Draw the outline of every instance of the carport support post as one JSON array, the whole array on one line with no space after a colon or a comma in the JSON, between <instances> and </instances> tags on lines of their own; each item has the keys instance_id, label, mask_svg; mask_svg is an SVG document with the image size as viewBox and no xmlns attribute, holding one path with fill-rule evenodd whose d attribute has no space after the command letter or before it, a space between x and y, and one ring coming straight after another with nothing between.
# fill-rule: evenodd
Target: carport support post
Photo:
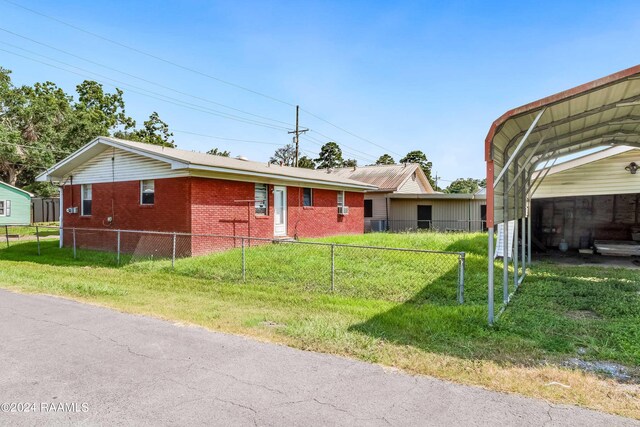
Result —
<instances>
[{"instance_id":1,"label":"carport support post","mask_svg":"<svg viewBox=\"0 0 640 427\"><path fill-rule=\"evenodd\" d=\"M76 229L74 228L72 229L73 247L73 257L75 260L77 256L76 239Z\"/></svg>"},{"instance_id":2,"label":"carport support post","mask_svg":"<svg viewBox=\"0 0 640 427\"><path fill-rule=\"evenodd\" d=\"M489 325L493 325L494 319L494 228L492 227L487 230L488 234L488 302L488 321Z\"/></svg>"},{"instance_id":3,"label":"carport support post","mask_svg":"<svg viewBox=\"0 0 640 427\"><path fill-rule=\"evenodd\" d=\"M508 236L509 232L508 227L509 223L508 218L508 193L505 191L503 195L503 303L508 304L509 289L508 264L509 260L508 247ZM506 191L507 186L508 173L506 173L503 182L503 187Z\"/></svg>"},{"instance_id":4,"label":"carport support post","mask_svg":"<svg viewBox=\"0 0 640 427\"><path fill-rule=\"evenodd\" d=\"M532 260L532 221L531 217L532 213L532 204L530 198L528 201L529 210L528 208L527 227L527 239L528 249L527 247L528 253L528 264L530 267Z\"/></svg>"},{"instance_id":5,"label":"carport support post","mask_svg":"<svg viewBox=\"0 0 640 427\"><path fill-rule=\"evenodd\" d=\"M8 225L5 225L5 232L6 242L6 246L9 247L9 240Z\"/></svg>"},{"instance_id":6,"label":"carport support post","mask_svg":"<svg viewBox=\"0 0 640 427\"><path fill-rule=\"evenodd\" d=\"M40 239L39 232L39 228L37 225L35 226L36 230L37 250L37 253L39 257L41 254Z\"/></svg>"},{"instance_id":7,"label":"carport support post","mask_svg":"<svg viewBox=\"0 0 640 427\"><path fill-rule=\"evenodd\" d=\"M465 262L465 258L464 254L461 254L459 260L459 303L462 304L464 303L464 278Z\"/></svg>"},{"instance_id":8,"label":"carport support post","mask_svg":"<svg viewBox=\"0 0 640 427\"><path fill-rule=\"evenodd\" d=\"M518 190L517 179L514 179L514 233L513 238L514 242L513 247L513 256L514 278L514 289L517 289L518 285L519 275L519 253L518 243L519 227L519 222L520 220L518 210L519 205L518 202ZM518 169L518 165L516 162L514 171L517 176Z\"/></svg>"}]
</instances>

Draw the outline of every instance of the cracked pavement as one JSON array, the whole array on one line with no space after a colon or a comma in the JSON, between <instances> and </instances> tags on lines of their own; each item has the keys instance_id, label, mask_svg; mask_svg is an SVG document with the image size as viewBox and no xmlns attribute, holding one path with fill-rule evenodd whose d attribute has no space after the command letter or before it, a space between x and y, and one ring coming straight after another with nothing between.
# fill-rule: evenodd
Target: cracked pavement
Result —
<instances>
[{"instance_id":1,"label":"cracked pavement","mask_svg":"<svg viewBox=\"0 0 640 427\"><path fill-rule=\"evenodd\" d=\"M640 426L638 422L576 407L550 404L543 401L489 391L421 376L414 376L379 366L335 356L304 351L189 326L182 326L158 319L128 314L50 296L17 294L0 290L0 367L0 402L88 403L88 411L64 412L0 413L0 424L25 425L56 424L167 425L349 425L471 425Z\"/></svg>"}]
</instances>

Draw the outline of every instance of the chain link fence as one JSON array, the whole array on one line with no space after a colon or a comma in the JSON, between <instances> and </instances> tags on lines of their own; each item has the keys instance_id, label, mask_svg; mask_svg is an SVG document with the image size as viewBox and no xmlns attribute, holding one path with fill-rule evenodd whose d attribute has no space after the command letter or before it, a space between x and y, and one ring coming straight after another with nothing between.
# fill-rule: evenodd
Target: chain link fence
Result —
<instances>
[{"instance_id":1,"label":"chain link fence","mask_svg":"<svg viewBox=\"0 0 640 427\"><path fill-rule=\"evenodd\" d=\"M351 297L381 299L399 302L417 298L464 302L465 252L454 252L330 243L313 241L284 240L250 237L106 229L66 228L33 226L29 227L5 227L5 238L7 247L19 242L29 242L28 252L82 261L89 265L115 265L137 270L165 271L186 276L223 282L274 285L284 289L334 293ZM62 230L63 248L59 249L58 236Z\"/></svg>"}]
</instances>

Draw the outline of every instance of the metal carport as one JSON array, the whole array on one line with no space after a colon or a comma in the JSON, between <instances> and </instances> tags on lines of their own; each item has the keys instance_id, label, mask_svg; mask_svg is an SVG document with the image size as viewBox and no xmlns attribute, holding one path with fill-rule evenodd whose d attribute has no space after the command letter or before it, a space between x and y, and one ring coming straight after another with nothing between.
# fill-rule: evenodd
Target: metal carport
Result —
<instances>
[{"instance_id":1,"label":"metal carport","mask_svg":"<svg viewBox=\"0 0 640 427\"><path fill-rule=\"evenodd\" d=\"M640 65L627 69L508 111L493 122L485 141L485 155L487 175L487 219L489 252L488 275L488 320L491 325L494 320L494 225L515 219L515 237L521 229L522 242L520 248L515 243L512 260L514 270L513 281L516 289L526 275L526 265L531 263L531 219L529 215L531 197L545 177L543 173L532 181L532 176L538 165L551 166L560 157L602 146L624 145L640 147ZM503 262L503 305L507 305L510 299L508 262ZM503 243L509 242L508 227L504 227Z\"/></svg>"}]
</instances>

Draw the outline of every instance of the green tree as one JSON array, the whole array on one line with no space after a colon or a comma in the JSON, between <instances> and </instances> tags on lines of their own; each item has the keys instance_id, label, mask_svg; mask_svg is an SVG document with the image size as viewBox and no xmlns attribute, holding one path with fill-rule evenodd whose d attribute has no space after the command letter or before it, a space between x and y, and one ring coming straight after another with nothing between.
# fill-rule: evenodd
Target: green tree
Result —
<instances>
[{"instance_id":1,"label":"green tree","mask_svg":"<svg viewBox=\"0 0 640 427\"><path fill-rule=\"evenodd\" d=\"M332 141L327 143L322 146L320 151L319 156L315 161L317 164L317 168L320 169L336 168L342 166L343 162L342 152L340 148L337 143Z\"/></svg>"},{"instance_id":2,"label":"green tree","mask_svg":"<svg viewBox=\"0 0 640 427\"><path fill-rule=\"evenodd\" d=\"M226 150L220 150L216 147L207 151L206 154L213 155L215 155L225 157L230 157L230 152Z\"/></svg>"},{"instance_id":3,"label":"green tree","mask_svg":"<svg viewBox=\"0 0 640 427\"><path fill-rule=\"evenodd\" d=\"M386 154L381 155L376 161L375 165L391 165L395 164L395 161L391 155L384 153Z\"/></svg>"},{"instance_id":4,"label":"green tree","mask_svg":"<svg viewBox=\"0 0 640 427\"><path fill-rule=\"evenodd\" d=\"M437 191L436 185L434 180L432 177L432 162L428 161L427 157L422 151L418 150L410 151L404 158L400 159L400 163L415 163L419 164L426 176L433 189Z\"/></svg>"},{"instance_id":5,"label":"green tree","mask_svg":"<svg viewBox=\"0 0 640 427\"><path fill-rule=\"evenodd\" d=\"M281 164L285 166L294 166L295 162L295 146L292 144L288 144L283 147L276 149L274 155L270 158L269 162L272 164Z\"/></svg>"},{"instance_id":6,"label":"green tree","mask_svg":"<svg viewBox=\"0 0 640 427\"><path fill-rule=\"evenodd\" d=\"M303 168L311 169L315 169L316 167L315 163L312 159L305 155L305 156L300 157L298 161L298 167Z\"/></svg>"},{"instance_id":7,"label":"green tree","mask_svg":"<svg viewBox=\"0 0 640 427\"><path fill-rule=\"evenodd\" d=\"M357 165L357 160L353 159L347 159L343 161L342 166L343 167L356 167Z\"/></svg>"},{"instance_id":8,"label":"green tree","mask_svg":"<svg viewBox=\"0 0 640 427\"><path fill-rule=\"evenodd\" d=\"M173 134L169 129L167 123L161 120L157 112L153 112L145 122L143 128L134 130L130 132L124 131L116 132L116 136L120 138L168 147L175 148L175 144L172 138Z\"/></svg>"},{"instance_id":9,"label":"green tree","mask_svg":"<svg viewBox=\"0 0 640 427\"><path fill-rule=\"evenodd\" d=\"M52 186L45 183L35 183L35 177L46 168L61 160L97 136L106 136L123 133L127 138L130 133L136 138L145 142L166 144L173 143L167 125L159 119L157 113L152 114L142 130L135 131L135 121L126 114L122 90L118 89L113 93L105 92L102 86L96 82L87 80L76 86L77 100L51 82L36 83L32 86L25 85L17 87L12 84L10 71L0 67L0 179L38 194L49 195L57 190Z\"/></svg>"},{"instance_id":10,"label":"green tree","mask_svg":"<svg viewBox=\"0 0 640 427\"><path fill-rule=\"evenodd\" d=\"M481 186L482 180L470 178L460 178L453 181L444 191L446 193L468 194L472 194L478 191Z\"/></svg>"}]
</instances>

